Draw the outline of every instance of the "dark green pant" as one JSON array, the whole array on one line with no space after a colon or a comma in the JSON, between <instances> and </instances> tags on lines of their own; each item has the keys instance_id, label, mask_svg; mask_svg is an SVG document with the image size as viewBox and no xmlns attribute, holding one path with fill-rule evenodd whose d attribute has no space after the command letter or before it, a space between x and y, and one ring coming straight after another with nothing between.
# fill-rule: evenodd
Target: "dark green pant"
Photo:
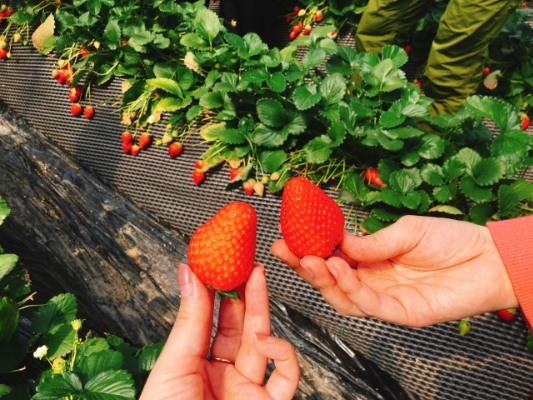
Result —
<instances>
[{"instance_id":1,"label":"dark green pant","mask_svg":"<svg viewBox=\"0 0 533 400\"><path fill-rule=\"evenodd\" d=\"M436 36L432 44L424 75L423 88L425 94L436 100L432 105L431 114L454 113L461 108L466 97L475 93L481 80L490 42L497 36L508 17L519 4L519 0L450 0L445 12L442 16ZM405 44L419 19L423 17L431 4L431 0L369 0L356 33L356 49L359 51L379 53L385 44L393 43L401 46Z\"/></svg>"}]
</instances>

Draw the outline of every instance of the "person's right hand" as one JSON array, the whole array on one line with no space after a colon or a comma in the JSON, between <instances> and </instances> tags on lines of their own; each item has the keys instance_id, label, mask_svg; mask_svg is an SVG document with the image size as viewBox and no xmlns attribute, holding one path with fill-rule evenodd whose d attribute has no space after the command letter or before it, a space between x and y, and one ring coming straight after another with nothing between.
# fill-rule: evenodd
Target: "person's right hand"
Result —
<instances>
[{"instance_id":1,"label":"person's right hand","mask_svg":"<svg viewBox=\"0 0 533 400\"><path fill-rule=\"evenodd\" d=\"M505 267L488 229L471 223L441 218L406 216L394 224L371 235L359 238L346 232L336 254L326 260L311 255L300 259L292 254L283 240L276 241L271 248L273 254L284 261L309 283L320 290L326 301L342 314L362 317L371 316L390 322L417 327L455 320L495 310L517 307L518 303Z\"/></svg>"}]
</instances>

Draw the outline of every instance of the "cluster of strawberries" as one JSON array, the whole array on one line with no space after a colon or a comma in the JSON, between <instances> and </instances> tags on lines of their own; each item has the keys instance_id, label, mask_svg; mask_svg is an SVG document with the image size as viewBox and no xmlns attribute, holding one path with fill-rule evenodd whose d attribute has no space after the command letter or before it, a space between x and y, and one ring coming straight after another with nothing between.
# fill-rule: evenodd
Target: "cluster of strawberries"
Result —
<instances>
[{"instance_id":1,"label":"cluster of strawberries","mask_svg":"<svg viewBox=\"0 0 533 400\"><path fill-rule=\"evenodd\" d=\"M12 7L5 4L1 4L0 7L0 25L2 24L4 20L7 20L14 12L13 8Z\"/></svg>"},{"instance_id":2,"label":"cluster of strawberries","mask_svg":"<svg viewBox=\"0 0 533 400\"><path fill-rule=\"evenodd\" d=\"M152 140L152 135L147 132L142 133L138 139L136 144L135 141L135 136L130 132L126 131L121 134L123 152L126 154L131 153L132 156L137 156L140 152L142 150L146 148L151 144Z\"/></svg>"},{"instance_id":3,"label":"cluster of strawberries","mask_svg":"<svg viewBox=\"0 0 533 400\"><path fill-rule=\"evenodd\" d=\"M320 10L316 10L309 12L305 9L300 9L299 7L295 6L292 13L288 13L286 16L286 22L291 25L291 30L289 34L290 41L291 40L302 37L305 35L309 35L312 29L311 23L321 21L323 18L323 12Z\"/></svg>"},{"instance_id":4,"label":"cluster of strawberries","mask_svg":"<svg viewBox=\"0 0 533 400\"><path fill-rule=\"evenodd\" d=\"M84 108L80 103L80 100L84 90L83 86L78 84L69 91L68 98L73 103L71 106L71 115L76 117L81 115L82 113L86 119L91 119L95 113L94 106L89 105ZM52 70L52 77L56 80L58 84L67 84L68 86L72 86L72 79L74 75L74 71L69 63L59 59L58 64L60 68Z\"/></svg>"}]
</instances>

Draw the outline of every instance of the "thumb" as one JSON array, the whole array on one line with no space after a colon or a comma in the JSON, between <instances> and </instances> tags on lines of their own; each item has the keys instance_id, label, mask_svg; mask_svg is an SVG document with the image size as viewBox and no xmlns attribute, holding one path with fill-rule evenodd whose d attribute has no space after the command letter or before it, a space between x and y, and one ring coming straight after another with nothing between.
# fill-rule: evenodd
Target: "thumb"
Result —
<instances>
[{"instance_id":1,"label":"thumb","mask_svg":"<svg viewBox=\"0 0 533 400\"><path fill-rule=\"evenodd\" d=\"M342 241L339 246L339 250L351 259L363 262L377 262L387 260L406 253L414 249L420 241L428 227L425 218L413 216L404 216L393 224L373 234L362 237L355 236L345 231Z\"/></svg>"}]
</instances>

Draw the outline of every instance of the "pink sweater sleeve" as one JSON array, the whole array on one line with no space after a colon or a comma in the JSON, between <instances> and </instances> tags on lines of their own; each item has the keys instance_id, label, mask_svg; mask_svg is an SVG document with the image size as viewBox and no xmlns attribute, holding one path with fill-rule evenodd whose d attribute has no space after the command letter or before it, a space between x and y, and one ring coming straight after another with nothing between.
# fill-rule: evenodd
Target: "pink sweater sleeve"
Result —
<instances>
[{"instance_id":1,"label":"pink sweater sleeve","mask_svg":"<svg viewBox=\"0 0 533 400\"><path fill-rule=\"evenodd\" d=\"M493 222L489 222L487 225L509 275L513 287L523 315L530 328L533 326L533 216L518 218L503 221Z\"/></svg>"}]
</instances>

